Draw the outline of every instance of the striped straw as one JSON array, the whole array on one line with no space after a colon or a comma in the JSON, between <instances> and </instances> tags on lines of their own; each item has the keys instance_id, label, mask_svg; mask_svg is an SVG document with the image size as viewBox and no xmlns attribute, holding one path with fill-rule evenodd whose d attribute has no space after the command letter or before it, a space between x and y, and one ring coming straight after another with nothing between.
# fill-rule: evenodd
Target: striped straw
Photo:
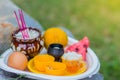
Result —
<instances>
[{"instance_id":1,"label":"striped straw","mask_svg":"<svg viewBox=\"0 0 120 80\"><path fill-rule=\"evenodd\" d=\"M19 17L18 19L18 17L16 11L14 11L15 16L18 24L18 26L22 34L22 36L24 39L28 39L29 37L29 36L25 22L24 17L22 10L18 10L19 12ZM21 19L19 21L19 18ZM21 23L21 24L20 25L20 23Z\"/></svg>"}]
</instances>

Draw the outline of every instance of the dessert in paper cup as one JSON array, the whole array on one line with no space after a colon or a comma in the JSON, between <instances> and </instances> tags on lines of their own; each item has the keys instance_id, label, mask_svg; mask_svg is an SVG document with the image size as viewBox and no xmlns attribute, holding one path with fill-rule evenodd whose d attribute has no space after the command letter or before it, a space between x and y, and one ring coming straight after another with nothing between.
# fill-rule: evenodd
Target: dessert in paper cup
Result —
<instances>
[{"instance_id":1,"label":"dessert in paper cup","mask_svg":"<svg viewBox=\"0 0 120 80\"><path fill-rule=\"evenodd\" d=\"M62 62L66 64L67 68L67 71L71 73L74 73L78 71L79 70L81 70L81 73L85 71L86 69L87 71L87 66L85 62L85 61L82 60L82 56L81 55L76 53L77 52L66 52L68 53L64 53L64 55L62 57Z\"/></svg>"}]
</instances>

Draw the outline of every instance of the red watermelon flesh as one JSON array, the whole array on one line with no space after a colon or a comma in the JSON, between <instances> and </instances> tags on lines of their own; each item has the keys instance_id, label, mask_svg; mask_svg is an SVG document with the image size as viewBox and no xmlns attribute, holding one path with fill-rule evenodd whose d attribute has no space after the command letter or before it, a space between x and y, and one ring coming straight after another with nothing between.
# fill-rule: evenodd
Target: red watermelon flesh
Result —
<instances>
[{"instance_id":1,"label":"red watermelon flesh","mask_svg":"<svg viewBox=\"0 0 120 80\"><path fill-rule=\"evenodd\" d=\"M77 52L77 53L82 55L83 60L87 61L86 60L86 58L87 48L88 48L90 43L88 38L86 37L83 38L83 39L78 42L71 45L66 49L67 53L69 51L73 52L71 51Z\"/></svg>"}]
</instances>

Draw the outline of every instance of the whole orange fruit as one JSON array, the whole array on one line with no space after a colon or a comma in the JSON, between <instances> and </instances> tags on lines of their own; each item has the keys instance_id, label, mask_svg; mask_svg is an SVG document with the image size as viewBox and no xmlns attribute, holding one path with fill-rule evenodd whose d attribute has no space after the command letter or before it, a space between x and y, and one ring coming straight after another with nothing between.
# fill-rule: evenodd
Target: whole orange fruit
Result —
<instances>
[{"instance_id":1,"label":"whole orange fruit","mask_svg":"<svg viewBox=\"0 0 120 80\"><path fill-rule=\"evenodd\" d=\"M68 38L66 32L65 33L62 29L53 27L54 28L50 28L46 30L43 36L44 40L44 45L47 49L48 48L50 44L56 43L61 44L65 47L68 43Z\"/></svg>"}]
</instances>

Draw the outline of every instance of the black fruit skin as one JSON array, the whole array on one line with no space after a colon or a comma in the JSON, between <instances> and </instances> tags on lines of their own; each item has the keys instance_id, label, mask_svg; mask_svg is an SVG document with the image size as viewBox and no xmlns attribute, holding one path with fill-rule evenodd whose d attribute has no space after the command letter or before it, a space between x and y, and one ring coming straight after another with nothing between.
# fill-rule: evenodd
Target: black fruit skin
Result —
<instances>
[{"instance_id":1,"label":"black fruit skin","mask_svg":"<svg viewBox=\"0 0 120 80\"><path fill-rule=\"evenodd\" d=\"M47 54L48 52L48 54L53 56L54 58L55 56L55 61L61 61L61 57L64 53L63 45L59 44L51 44L48 48Z\"/></svg>"}]
</instances>

